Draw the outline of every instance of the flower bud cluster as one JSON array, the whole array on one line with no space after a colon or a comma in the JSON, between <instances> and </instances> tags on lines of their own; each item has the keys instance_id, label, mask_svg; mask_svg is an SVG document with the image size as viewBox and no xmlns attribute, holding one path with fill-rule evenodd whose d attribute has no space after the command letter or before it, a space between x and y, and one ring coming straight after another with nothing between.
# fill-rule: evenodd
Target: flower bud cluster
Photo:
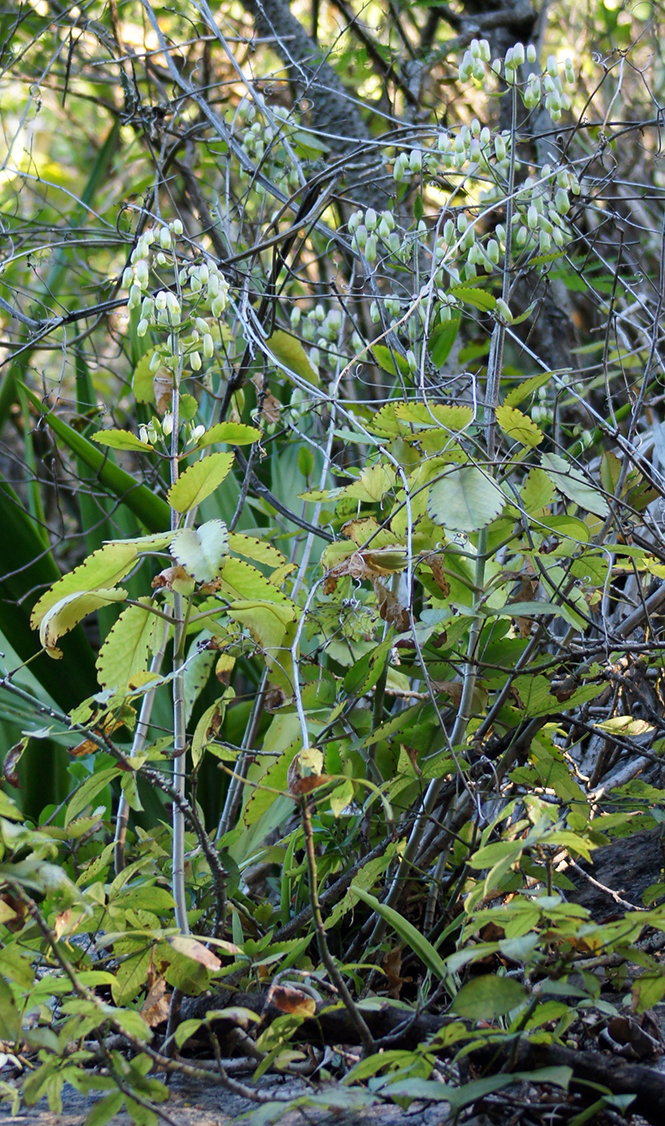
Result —
<instances>
[{"instance_id":1,"label":"flower bud cluster","mask_svg":"<svg viewBox=\"0 0 665 1126\"><path fill-rule=\"evenodd\" d=\"M171 266L176 267L175 241L183 234L182 222L177 219L168 225L144 230L132 254L131 263L123 272L122 285L129 290L128 309L140 308L140 317L137 327L137 336L144 337L150 328L166 330L166 342L159 345L152 357L151 370L156 370L163 364L172 369L177 367L183 353L193 373L201 370L203 360L211 359L214 354L213 333L205 316L217 321L228 305L229 285L212 259L183 266L177 274L177 290L163 289L149 293L153 265L163 265L164 252L168 250ZM181 338L187 329L191 333L185 341ZM194 307L190 316L187 305Z\"/></svg>"},{"instance_id":2,"label":"flower bud cluster","mask_svg":"<svg viewBox=\"0 0 665 1126\"><path fill-rule=\"evenodd\" d=\"M570 99L563 87L563 82L559 73L559 65L555 56L548 56L545 73L540 76L534 73L529 76L526 86L522 92L523 101L527 109L535 109L539 107L544 96L545 107L554 122L559 122L563 110L569 110L571 103ZM565 69L565 80L569 83L574 82L575 78L571 60L566 58Z\"/></svg>"},{"instance_id":3,"label":"flower bud cluster","mask_svg":"<svg viewBox=\"0 0 665 1126\"><path fill-rule=\"evenodd\" d=\"M398 253L401 246L401 239L399 233L395 230L396 224L391 211L387 210L377 213L372 207L365 212L358 210L351 215L348 224L348 228L352 238L354 248L362 253L371 265L376 261L380 244L387 248L391 253Z\"/></svg>"},{"instance_id":4,"label":"flower bud cluster","mask_svg":"<svg viewBox=\"0 0 665 1126\"><path fill-rule=\"evenodd\" d=\"M170 436L173 432L174 418L171 411L167 411L162 418L154 416L147 425L141 425L138 432L140 440L154 446L162 442L168 449ZM206 431L205 426L188 421L184 425L184 439L185 445L195 445L202 438Z\"/></svg>"},{"instance_id":5,"label":"flower bud cluster","mask_svg":"<svg viewBox=\"0 0 665 1126\"><path fill-rule=\"evenodd\" d=\"M243 138L242 147L247 156L269 176L276 184L287 185L291 188L297 188L300 183L298 172L286 148L280 139L283 135L281 121L286 125L290 115L287 108L279 106L273 107L271 111L272 117L279 119L274 128L256 108L251 102L241 104L238 110L238 117ZM262 184L255 184L254 189L259 195L263 194ZM240 169L241 179L247 179L247 173Z\"/></svg>"},{"instance_id":6,"label":"flower bud cluster","mask_svg":"<svg viewBox=\"0 0 665 1126\"><path fill-rule=\"evenodd\" d=\"M484 85L487 72L487 66L491 59L490 43L485 39L479 40L474 38L465 53L459 67L459 78L460 82L472 81L479 88Z\"/></svg>"}]
</instances>

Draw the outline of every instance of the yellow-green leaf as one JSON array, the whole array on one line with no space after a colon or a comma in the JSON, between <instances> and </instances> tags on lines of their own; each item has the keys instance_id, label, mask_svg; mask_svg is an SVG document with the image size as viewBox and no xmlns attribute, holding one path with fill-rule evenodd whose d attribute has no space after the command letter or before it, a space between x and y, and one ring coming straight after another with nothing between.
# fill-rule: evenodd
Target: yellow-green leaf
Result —
<instances>
[{"instance_id":1,"label":"yellow-green leaf","mask_svg":"<svg viewBox=\"0 0 665 1126\"><path fill-rule=\"evenodd\" d=\"M57 581L40 598L33 608L30 620L31 628L38 629L46 612L68 594L112 587L127 575L134 565L139 551L136 544L142 541L119 541L106 544L91 555L80 565Z\"/></svg>"},{"instance_id":2,"label":"yellow-green leaf","mask_svg":"<svg viewBox=\"0 0 665 1126\"><path fill-rule=\"evenodd\" d=\"M150 367L152 359L156 349L153 347L148 350L139 361L134 371L132 383L132 388L135 399L137 403L150 403L154 402L154 373Z\"/></svg>"},{"instance_id":3,"label":"yellow-green leaf","mask_svg":"<svg viewBox=\"0 0 665 1126\"><path fill-rule=\"evenodd\" d=\"M477 531L492 522L502 511L506 499L495 482L474 465L465 465L448 472L430 487L428 503L428 514L434 522L451 530L470 532Z\"/></svg>"},{"instance_id":4,"label":"yellow-green leaf","mask_svg":"<svg viewBox=\"0 0 665 1126\"><path fill-rule=\"evenodd\" d=\"M234 445L243 445L252 444L260 440L261 432L256 428L242 423L227 422L214 425L201 437L197 444L198 449L219 442L224 442Z\"/></svg>"},{"instance_id":5,"label":"yellow-green leaf","mask_svg":"<svg viewBox=\"0 0 665 1126\"><path fill-rule=\"evenodd\" d=\"M125 689L133 676L148 669L150 649L154 649L155 630L159 630L160 638L164 627L163 621L148 610L150 598L142 598L139 605L133 605L124 610L110 631L100 651L96 662L99 682L102 688L116 688Z\"/></svg>"},{"instance_id":6,"label":"yellow-green leaf","mask_svg":"<svg viewBox=\"0 0 665 1126\"><path fill-rule=\"evenodd\" d=\"M508 437L524 446L535 448L543 440L544 434L537 425L527 416L511 405L505 403L496 407L496 417L498 425Z\"/></svg>"},{"instance_id":7,"label":"yellow-green leaf","mask_svg":"<svg viewBox=\"0 0 665 1126\"><path fill-rule=\"evenodd\" d=\"M144 452L148 452L152 451L154 447L149 443L143 441L129 431L118 429L110 429L97 432L91 436L93 440L102 445L119 450L131 450Z\"/></svg>"},{"instance_id":8,"label":"yellow-green leaf","mask_svg":"<svg viewBox=\"0 0 665 1126\"><path fill-rule=\"evenodd\" d=\"M200 460L188 468L171 487L168 493L169 504L179 513L185 513L202 502L205 498L215 491L228 475L234 460L234 454L230 452L214 453Z\"/></svg>"},{"instance_id":9,"label":"yellow-green leaf","mask_svg":"<svg viewBox=\"0 0 665 1126\"><path fill-rule=\"evenodd\" d=\"M127 591L120 588L110 589L101 588L91 592L79 591L66 595L61 599L44 614L40 626L40 641L51 657L60 658L63 653L56 647L59 638L70 631L86 616L101 607L111 602L124 601L127 597Z\"/></svg>"},{"instance_id":10,"label":"yellow-green leaf","mask_svg":"<svg viewBox=\"0 0 665 1126\"><path fill-rule=\"evenodd\" d=\"M255 537L239 533L229 533L229 545L232 552L243 557L269 566L276 567L283 565L287 560L281 551L273 545L265 540L261 540Z\"/></svg>"}]
</instances>

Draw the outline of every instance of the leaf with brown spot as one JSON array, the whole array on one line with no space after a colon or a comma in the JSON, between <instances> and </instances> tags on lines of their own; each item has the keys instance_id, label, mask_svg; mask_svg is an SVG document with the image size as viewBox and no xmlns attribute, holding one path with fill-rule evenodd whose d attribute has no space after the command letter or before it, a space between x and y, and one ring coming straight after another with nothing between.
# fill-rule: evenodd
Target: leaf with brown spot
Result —
<instances>
[{"instance_id":1,"label":"leaf with brown spot","mask_svg":"<svg viewBox=\"0 0 665 1126\"><path fill-rule=\"evenodd\" d=\"M158 371L153 380L153 389L157 411L160 415L164 415L171 407L172 403L173 387L173 376L166 368L162 367Z\"/></svg>"},{"instance_id":2,"label":"leaf with brown spot","mask_svg":"<svg viewBox=\"0 0 665 1126\"><path fill-rule=\"evenodd\" d=\"M191 937L182 935L169 936L167 940L169 944L176 952L197 962L208 970L215 971L220 969L222 964L215 954L197 940Z\"/></svg>"},{"instance_id":3,"label":"leaf with brown spot","mask_svg":"<svg viewBox=\"0 0 665 1126\"><path fill-rule=\"evenodd\" d=\"M81 742L74 747L66 749L71 757L84 757L93 753L98 750L97 744L91 740L87 739Z\"/></svg>"},{"instance_id":4,"label":"leaf with brown spot","mask_svg":"<svg viewBox=\"0 0 665 1126\"><path fill-rule=\"evenodd\" d=\"M282 1012L292 1015L298 1015L311 1018L316 1012L316 1002L311 996L294 987L279 985L270 987L266 1000L266 1005L271 1004Z\"/></svg>"},{"instance_id":5,"label":"leaf with brown spot","mask_svg":"<svg viewBox=\"0 0 665 1126\"><path fill-rule=\"evenodd\" d=\"M404 745L402 746L409 759L413 767L415 772L418 777L422 776L422 771L418 763L418 749Z\"/></svg>"}]
</instances>

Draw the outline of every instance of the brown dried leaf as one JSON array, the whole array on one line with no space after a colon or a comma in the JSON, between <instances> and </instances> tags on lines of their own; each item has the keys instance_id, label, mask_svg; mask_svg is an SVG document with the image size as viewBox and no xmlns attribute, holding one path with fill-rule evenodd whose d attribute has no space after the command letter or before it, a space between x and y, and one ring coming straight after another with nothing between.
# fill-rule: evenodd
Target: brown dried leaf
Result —
<instances>
[{"instance_id":1,"label":"brown dried leaf","mask_svg":"<svg viewBox=\"0 0 665 1126\"><path fill-rule=\"evenodd\" d=\"M408 612L393 594L376 578L373 583L380 617L399 632L407 632L410 627L410 620Z\"/></svg>"},{"instance_id":2,"label":"brown dried leaf","mask_svg":"<svg viewBox=\"0 0 665 1126\"><path fill-rule=\"evenodd\" d=\"M86 739L72 748L68 748L68 754L72 757L84 757L93 753L99 749L96 744L90 740Z\"/></svg>"},{"instance_id":3,"label":"brown dried leaf","mask_svg":"<svg viewBox=\"0 0 665 1126\"><path fill-rule=\"evenodd\" d=\"M446 597L450 594L450 585L445 576L445 569L443 565L442 558L438 556L428 557L427 562L431 569L433 577L443 596Z\"/></svg>"},{"instance_id":4,"label":"brown dried leaf","mask_svg":"<svg viewBox=\"0 0 665 1126\"><path fill-rule=\"evenodd\" d=\"M264 708L266 712L273 713L279 710L285 704L287 699L285 691L279 686L272 686L265 692L264 699Z\"/></svg>"},{"instance_id":5,"label":"brown dried leaf","mask_svg":"<svg viewBox=\"0 0 665 1126\"><path fill-rule=\"evenodd\" d=\"M6 782L14 788L19 788L20 783L16 768L29 742L29 736L26 736L10 748L5 757L3 765L3 772Z\"/></svg>"},{"instance_id":6,"label":"brown dried leaf","mask_svg":"<svg viewBox=\"0 0 665 1126\"><path fill-rule=\"evenodd\" d=\"M167 991L167 984L165 978L159 975L152 985L140 1011L142 1018L150 1028L154 1028L168 1019L171 996Z\"/></svg>"},{"instance_id":7,"label":"brown dried leaf","mask_svg":"<svg viewBox=\"0 0 665 1126\"><path fill-rule=\"evenodd\" d=\"M67 932L71 918L71 909L68 908L56 916L53 929L57 942L63 934Z\"/></svg>"},{"instance_id":8,"label":"brown dried leaf","mask_svg":"<svg viewBox=\"0 0 665 1126\"><path fill-rule=\"evenodd\" d=\"M397 945L385 955L382 961L382 966L387 976L389 987L388 996L395 999L399 998L401 990L403 984L413 981L412 977L401 977L402 953L402 947Z\"/></svg>"},{"instance_id":9,"label":"brown dried leaf","mask_svg":"<svg viewBox=\"0 0 665 1126\"><path fill-rule=\"evenodd\" d=\"M279 985L275 985L270 988L266 1000L266 1005L271 1004L284 1013L309 1017L313 1016L316 1011L316 1002L310 995L294 987Z\"/></svg>"},{"instance_id":10,"label":"brown dried leaf","mask_svg":"<svg viewBox=\"0 0 665 1126\"><path fill-rule=\"evenodd\" d=\"M418 763L418 757L419 753L416 748L403 745L404 750L414 768L416 775L420 777L422 775L422 771Z\"/></svg>"},{"instance_id":11,"label":"brown dried leaf","mask_svg":"<svg viewBox=\"0 0 665 1126\"><path fill-rule=\"evenodd\" d=\"M462 683L448 680L443 681L432 681L433 685L437 691L445 692L450 697L451 701L455 707L459 706L461 700L462 690Z\"/></svg>"},{"instance_id":12,"label":"brown dried leaf","mask_svg":"<svg viewBox=\"0 0 665 1126\"><path fill-rule=\"evenodd\" d=\"M230 682L232 672L235 665L235 657L223 652L218 659L215 668L215 676L223 685L228 686Z\"/></svg>"},{"instance_id":13,"label":"brown dried leaf","mask_svg":"<svg viewBox=\"0 0 665 1126\"><path fill-rule=\"evenodd\" d=\"M157 412L162 416L170 409L172 404L173 384L173 378L171 373L165 368L160 368L154 378L153 383L153 388Z\"/></svg>"},{"instance_id":14,"label":"brown dried leaf","mask_svg":"<svg viewBox=\"0 0 665 1126\"><path fill-rule=\"evenodd\" d=\"M280 402L273 396L271 392L267 392L263 401L261 411L262 418L269 424L279 422L282 408Z\"/></svg>"}]
</instances>

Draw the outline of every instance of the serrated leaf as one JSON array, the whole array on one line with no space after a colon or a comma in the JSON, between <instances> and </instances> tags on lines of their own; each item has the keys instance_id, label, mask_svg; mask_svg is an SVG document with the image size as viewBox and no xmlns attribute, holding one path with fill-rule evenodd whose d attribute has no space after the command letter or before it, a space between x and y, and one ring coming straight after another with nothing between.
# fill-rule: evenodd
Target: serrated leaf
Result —
<instances>
[{"instance_id":1,"label":"serrated leaf","mask_svg":"<svg viewBox=\"0 0 665 1126\"><path fill-rule=\"evenodd\" d=\"M510 438L524 446L535 448L542 441L544 436L542 431L529 417L510 405L505 403L496 407L496 416L497 422L503 432Z\"/></svg>"},{"instance_id":2,"label":"serrated leaf","mask_svg":"<svg viewBox=\"0 0 665 1126\"><path fill-rule=\"evenodd\" d=\"M391 351L386 345L372 345L372 351L379 366L384 370L390 374L396 376L400 374L408 376L410 372L409 366L407 360L398 352L394 349Z\"/></svg>"},{"instance_id":3,"label":"serrated leaf","mask_svg":"<svg viewBox=\"0 0 665 1126\"><path fill-rule=\"evenodd\" d=\"M214 453L200 460L188 468L169 489L168 496L169 503L178 513L185 513L199 504L219 487L230 471L234 458L233 452Z\"/></svg>"},{"instance_id":4,"label":"serrated leaf","mask_svg":"<svg viewBox=\"0 0 665 1126\"><path fill-rule=\"evenodd\" d=\"M473 465L465 465L448 472L430 487L428 501L428 514L435 523L455 531L474 532L488 525L501 513L506 499L495 483Z\"/></svg>"},{"instance_id":5,"label":"serrated leaf","mask_svg":"<svg viewBox=\"0 0 665 1126\"><path fill-rule=\"evenodd\" d=\"M289 372L293 373L306 382L315 386L319 386L319 377L310 364L303 347L299 340L283 331L278 329L266 342L267 346L282 366Z\"/></svg>"},{"instance_id":6,"label":"serrated leaf","mask_svg":"<svg viewBox=\"0 0 665 1126\"><path fill-rule=\"evenodd\" d=\"M504 403L510 406L516 406L526 398L550 381L552 374L551 372L546 372L528 378L515 387L505 396Z\"/></svg>"},{"instance_id":7,"label":"serrated leaf","mask_svg":"<svg viewBox=\"0 0 665 1126\"><path fill-rule=\"evenodd\" d=\"M343 489L341 495L349 497L370 503L375 503L381 500L384 495L393 487L393 479L388 471L381 465L374 465L363 469L359 479Z\"/></svg>"},{"instance_id":8,"label":"serrated leaf","mask_svg":"<svg viewBox=\"0 0 665 1126\"><path fill-rule=\"evenodd\" d=\"M50 608L42 618L39 629L41 644L51 657L62 657L62 652L57 646L58 639L71 630L86 616L101 607L113 602L125 601L128 592L122 588L108 589L101 588L92 592L82 591L72 593L67 595Z\"/></svg>"},{"instance_id":9,"label":"serrated leaf","mask_svg":"<svg viewBox=\"0 0 665 1126\"><path fill-rule=\"evenodd\" d=\"M420 426L432 428L438 424L445 430L455 433L463 432L473 422L474 416L473 408L464 404L454 405L418 402L420 403L399 403L395 405L394 410L395 416L401 420Z\"/></svg>"},{"instance_id":10,"label":"serrated leaf","mask_svg":"<svg viewBox=\"0 0 665 1126\"><path fill-rule=\"evenodd\" d=\"M277 589L268 578L250 564L240 559L228 557L224 565L221 577L221 590L228 595L233 602L243 602L247 600L259 600L291 607L295 613L294 605L287 595Z\"/></svg>"},{"instance_id":11,"label":"serrated leaf","mask_svg":"<svg viewBox=\"0 0 665 1126\"><path fill-rule=\"evenodd\" d=\"M507 1014L527 1000L528 993L523 985L511 978L496 975L484 974L469 981L460 990L452 1002L451 1009L460 1016L474 1020L480 1019L491 1020Z\"/></svg>"},{"instance_id":12,"label":"serrated leaf","mask_svg":"<svg viewBox=\"0 0 665 1126\"><path fill-rule=\"evenodd\" d=\"M273 567L281 566L286 562L286 558L280 550L270 543L252 536L240 533L229 533L229 545L232 552L247 559Z\"/></svg>"},{"instance_id":13,"label":"serrated leaf","mask_svg":"<svg viewBox=\"0 0 665 1126\"><path fill-rule=\"evenodd\" d=\"M153 403L155 398L154 393L154 373L150 367L152 359L156 349L152 346L143 356L139 361L134 371L132 382L132 388L135 399L137 403Z\"/></svg>"},{"instance_id":14,"label":"serrated leaf","mask_svg":"<svg viewBox=\"0 0 665 1126\"><path fill-rule=\"evenodd\" d=\"M552 475L552 479L557 489L582 508L602 518L606 517L609 513L609 508L605 499L599 489L588 484L582 473L574 469L566 458L553 453L542 453L541 458L541 463L544 469Z\"/></svg>"},{"instance_id":15,"label":"serrated leaf","mask_svg":"<svg viewBox=\"0 0 665 1126\"><path fill-rule=\"evenodd\" d=\"M129 431L118 429L109 429L96 432L90 437L99 444L112 448L122 450L132 450L144 452L148 452L152 451L154 447L149 443L142 441L135 435Z\"/></svg>"},{"instance_id":16,"label":"serrated leaf","mask_svg":"<svg viewBox=\"0 0 665 1126\"><path fill-rule=\"evenodd\" d=\"M456 286L451 289L451 294L466 304L470 304L480 310L485 311L490 311L494 309L496 305L496 298L484 290L479 288L464 286Z\"/></svg>"},{"instance_id":17,"label":"serrated leaf","mask_svg":"<svg viewBox=\"0 0 665 1126\"><path fill-rule=\"evenodd\" d=\"M80 565L57 581L40 598L33 608L30 620L31 628L37 629L47 611L67 595L73 593L111 588L128 574L134 565L139 551L133 541L119 541L104 545L90 556Z\"/></svg>"},{"instance_id":18,"label":"serrated leaf","mask_svg":"<svg viewBox=\"0 0 665 1126\"><path fill-rule=\"evenodd\" d=\"M554 485L549 475L542 469L534 468L528 473L520 491L520 495L525 511L529 514L537 513L550 504L555 494Z\"/></svg>"},{"instance_id":19,"label":"serrated leaf","mask_svg":"<svg viewBox=\"0 0 665 1126\"><path fill-rule=\"evenodd\" d=\"M104 688L116 688L125 689L131 679L139 673L147 670L149 653L153 645L154 632L158 629L162 631L164 627L161 619L149 611L150 598L141 598L138 605L133 605L124 610L110 631L99 652L96 664L100 686Z\"/></svg>"},{"instance_id":20,"label":"serrated leaf","mask_svg":"<svg viewBox=\"0 0 665 1126\"><path fill-rule=\"evenodd\" d=\"M205 523L195 530L186 528L176 532L169 549L171 554L190 576L198 582L212 582L221 572L222 562L229 550L229 539L226 524L221 520L216 519Z\"/></svg>"},{"instance_id":21,"label":"serrated leaf","mask_svg":"<svg viewBox=\"0 0 665 1126\"><path fill-rule=\"evenodd\" d=\"M260 440L261 432L254 427L240 423L227 422L214 425L204 434L197 444L197 448L203 448L218 442L224 442L235 445L243 445L252 444Z\"/></svg>"}]
</instances>

